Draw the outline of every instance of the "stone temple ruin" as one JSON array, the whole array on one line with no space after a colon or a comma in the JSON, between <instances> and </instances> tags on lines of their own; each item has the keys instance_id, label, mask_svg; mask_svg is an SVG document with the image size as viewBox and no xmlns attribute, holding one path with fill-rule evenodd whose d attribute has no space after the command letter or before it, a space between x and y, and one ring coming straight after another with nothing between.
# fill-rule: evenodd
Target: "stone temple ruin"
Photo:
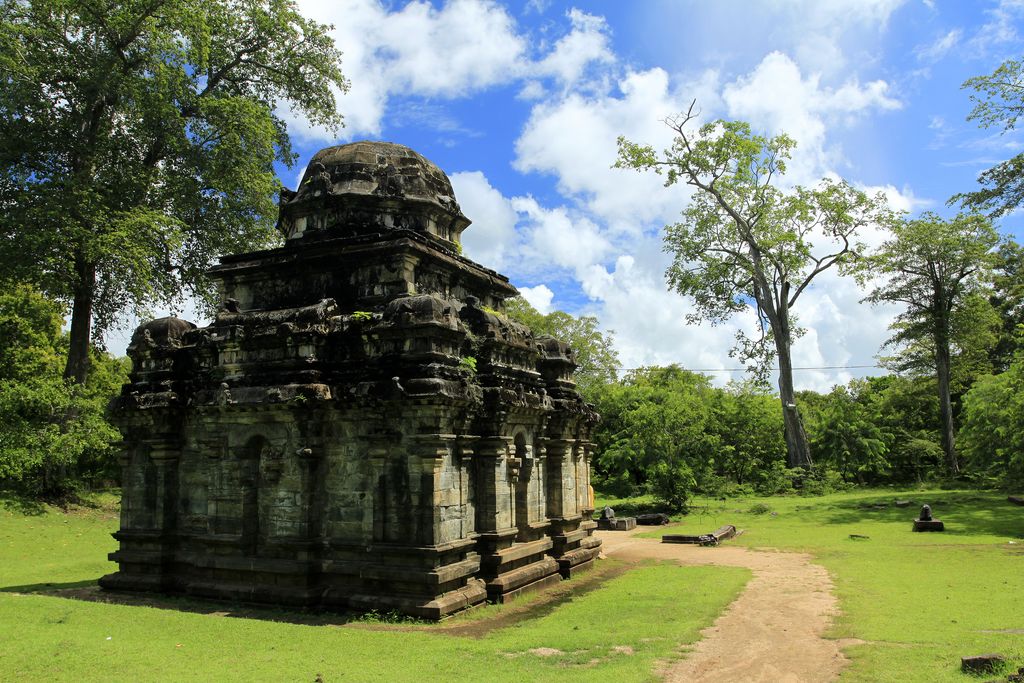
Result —
<instances>
[{"instance_id":1,"label":"stone temple ruin","mask_svg":"<svg viewBox=\"0 0 1024 683\"><path fill-rule=\"evenodd\" d=\"M460 211L448 179L438 167L405 146L360 141L323 150L313 158L297 192L282 192L279 227L287 239L281 248L226 257L210 273L219 283L224 302L213 323L205 328L171 317L140 325L128 350L134 369L111 413L123 436L123 496L116 572L100 579L107 589L158 591L304 607L393 610L434 620L487 599L497 602L589 567L598 552L589 482L590 435L597 416L574 389L574 352L556 338L540 337L502 314L504 300L517 293L506 278L461 256L459 237L470 222Z\"/></svg>"}]
</instances>

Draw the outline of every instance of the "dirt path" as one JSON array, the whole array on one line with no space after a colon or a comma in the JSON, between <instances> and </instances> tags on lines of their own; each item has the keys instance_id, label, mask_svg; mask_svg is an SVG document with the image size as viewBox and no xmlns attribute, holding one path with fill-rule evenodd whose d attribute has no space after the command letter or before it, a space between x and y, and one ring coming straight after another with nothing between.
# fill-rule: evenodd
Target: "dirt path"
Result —
<instances>
[{"instance_id":1,"label":"dirt path","mask_svg":"<svg viewBox=\"0 0 1024 683\"><path fill-rule=\"evenodd\" d=\"M847 660L840 650L847 642L823 639L823 635L837 611L837 601L832 592L833 583L825 569L810 562L810 556L803 554L749 550L745 548L726 545L714 548L661 543L656 539L635 538L633 533L601 532L604 554L626 561L648 559L673 560L685 565L717 565L746 567L753 571L753 577L741 594L713 624L702 632L702 638L684 660L668 664L662 672L667 682L814 682L835 680Z\"/></svg>"}]
</instances>

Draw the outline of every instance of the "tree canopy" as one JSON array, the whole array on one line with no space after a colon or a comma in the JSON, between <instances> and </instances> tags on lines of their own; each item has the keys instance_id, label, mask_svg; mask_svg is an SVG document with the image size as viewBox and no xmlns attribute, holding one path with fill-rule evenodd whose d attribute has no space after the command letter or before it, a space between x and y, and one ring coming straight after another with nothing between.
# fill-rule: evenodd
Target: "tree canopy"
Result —
<instances>
[{"instance_id":1,"label":"tree canopy","mask_svg":"<svg viewBox=\"0 0 1024 683\"><path fill-rule=\"evenodd\" d=\"M1013 359L1015 350L1019 347L1021 341L1018 331L1019 326L1024 325L1024 248L1012 240L1005 240L997 250L992 283L992 291L988 300L1000 318L1001 326L998 339L991 352L991 360L995 370L1002 371L1006 370Z\"/></svg>"},{"instance_id":2,"label":"tree canopy","mask_svg":"<svg viewBox=\"0 0 1024 683\"><path fill-rule=\"evenodd\" d=\"M971 99L975 105L967 120L976 120L982 128L999 127L1004 132L1015 128L1019 119L1024 112L1024 60L1008 60L999 66L992 74L974 77L964 82L962 87L973 90ZM1024 151L1009 159L999 163L978 175L978 181L982 188L972 192L960 193L951 198L949 202L960 202L967 209L987 212L993 217L1005 216L1024 201Z\"/></svg>"},{"instance_id":3,"label":"tree canopy","mask_svg":"<svg viewBox=\"0 0 1024 683\"><path fill-rule=\"evenodd\" d=\"M963 424L960 433L960 440L967 462L975 468L1018 485L1024 483L1024 351L1018 351L1015 358L1006 371L1000 374L979 379L964 397Z\"/></svg>"},{"instance_id":4,"label":"tree canopy","mask_svg":"<svg viewBox=\"0 0 1024 683\"><path fill-rule=\"evenodd\" d=\"M914 220L901 221L892 227L892 236L860 264L859 277L871 280L876 284L865 300L872 302L891 302L903 305L906 310L897 317L892 343L922 346L926 355L933 359L938 391L942 443L949 470L959 472L959 465L955 449L955 430L950 392L951 376L951 349L956 331L961 339L967 335L969 326L962 317L971 315L970 306L987 303L978 295L994 262L993 250L999 239L989 220L978 214L961 214L947 221L929 212Z\"/></svg>"},{"instance_id":5,"label":"tree canopy","mask_svg":"<svg viewBox=\"0 0 1024 683\"><path fill-rule=\"evenodd\" d=\"M290 166L294 160L282 112L289 108L319 125L340 125L332 88L347 88L328 28L302 17L290 0L0 0L0 237L0 281L33 281L50 295L72 305L70 347L65 373L80 382L86 377L89 337L96 338L126 310L140 310L151 302L172 303L184 290L206 295L205 271L216 255L272 244L275 200L280 184L272 167L276 160Z\"/></svg>"},{"instance_id":6,"label":"tree canopy","mask_svg":"<svg viewBox=\"0 0 1024 683\"><path fill-rule=\"evenodd\" d=\"M887 440L880 427L877 413L857 395L863 383L854 381L849 387L837 386L825 397L813 429L812 446L817 456L817 461L833 466L844 479L865 483L872 477L885 473L889 469Z\"/></svg>"},{"instance_id":7,"label":"tree canopy","mask_svg":"<svg viewBox=\"0 0 1024 683\"><path fill-rule=\"evenodd\" d=\"M664 174L666 187L681 182L695 189L680 223L666 227L665 248L674 258L666 274L670 286L680 294L694 298L696 310L690 320L719 323L739 312L753 308L759 325L753 337L740 331L735 352L765 373L772 358L778 360L780 397L783 408L789 466L811 466L811 453L795 401L792 374L791 345L800 332L794 313L799 298L822 272L850 264L859 250L856 233L865 226L891 223L892 216L882 195L870 197L843 181L824 179L814 188L795 187L787 192L777 186L796 143L784 133L770 138L755 134L746 122L716 120L691 131L690 124L697 118L692 104L689 111L666 122L676 135L671 147L659 155L652 147L619 138L618 167Z\"/></svg>"}]
</instances>

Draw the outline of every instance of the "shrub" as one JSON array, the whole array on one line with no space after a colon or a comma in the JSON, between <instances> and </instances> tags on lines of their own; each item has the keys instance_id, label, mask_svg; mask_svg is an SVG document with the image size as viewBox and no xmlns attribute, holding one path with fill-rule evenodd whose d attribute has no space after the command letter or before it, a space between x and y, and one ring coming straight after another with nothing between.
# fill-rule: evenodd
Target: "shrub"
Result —
<instances>
[{"instance_id":1,"label":"shrub","mask_svg":"<svg viewBox=\"0 0 1024 683\"><path fill-rule=\"evenodd\" d=\"M666 461L660 461L650 469L649 486L653 495L673 512L686 512L690 493L694 488L696 483L691 470L688 465L682 462L670 463Z\"/></svg>"},{"instance_id":2,"label":"shrub","mask_svg":"<svg viewBox=\"0 0 1024 683\"><path fill-rule=\"evenodd\" d=\"M794 493L794 481L798 475L795 471L787 468L785 462L776 459L771 465L760 472L760 478L756 485L757 492L763 495L774 495Z\"/></svg>"}]
</instances>

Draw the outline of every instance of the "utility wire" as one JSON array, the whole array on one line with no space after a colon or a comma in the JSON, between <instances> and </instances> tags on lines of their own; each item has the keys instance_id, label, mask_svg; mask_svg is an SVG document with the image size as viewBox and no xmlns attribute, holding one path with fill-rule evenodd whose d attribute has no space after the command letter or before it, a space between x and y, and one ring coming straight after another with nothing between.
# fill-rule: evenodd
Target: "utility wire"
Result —
<instances>
[{"instance_id":1,"label":"utility wire","mask_svg":"<svg viewBox=\"0 0 1024 683\"><path fill-rule=\"evenodd\" d=\"M847 366L821 366L813 367L809 366L799 367L793 367L792 370L822 370L845 369L855 369L882 368L885 366L877 365L849 365ZM749 370L745 367L737 368L692 368L680 366L681 369L693 372L746 372ZM623 368L624 371L628 371L642 369L653 366L646 366L638 368ZM779 367L773 367L772 370L777 371Z\"/></svg>"}]
</instances>

